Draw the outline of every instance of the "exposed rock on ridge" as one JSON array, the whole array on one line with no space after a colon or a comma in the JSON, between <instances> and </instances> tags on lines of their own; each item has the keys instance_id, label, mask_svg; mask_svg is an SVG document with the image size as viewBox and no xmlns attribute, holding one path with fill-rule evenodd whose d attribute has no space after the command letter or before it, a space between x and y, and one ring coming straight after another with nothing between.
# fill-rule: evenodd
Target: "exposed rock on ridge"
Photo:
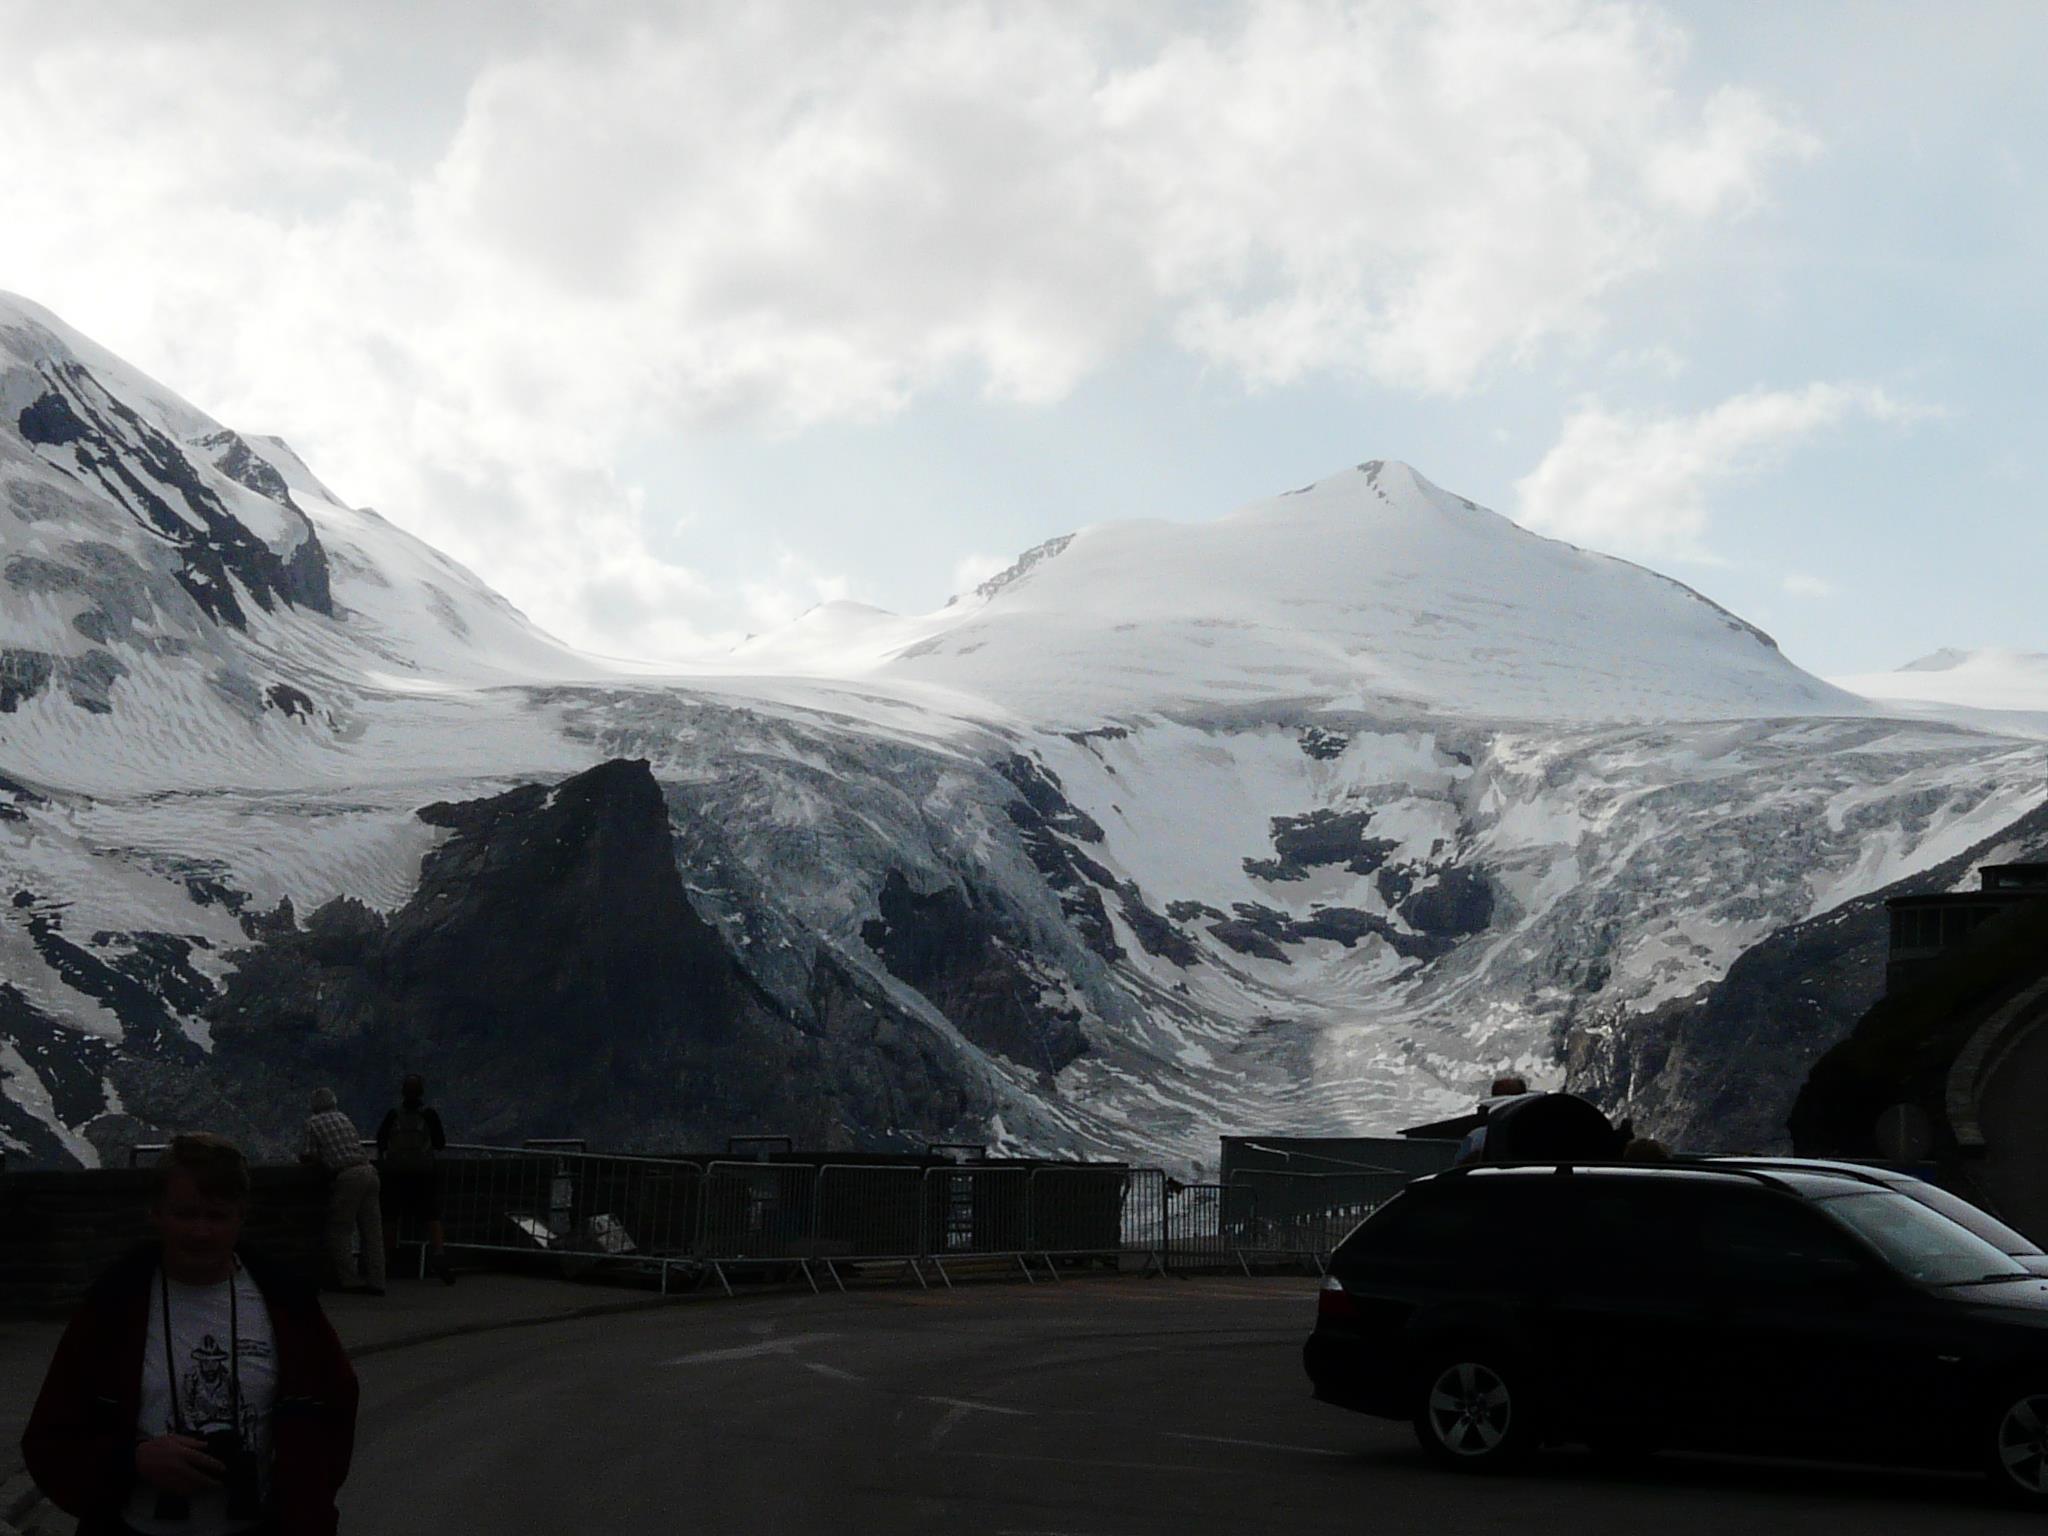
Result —
<instances>
[{"instance_id":1,"label":"exposed rock on ridge","mask_svg":"<svg viewBox=\"0 0 2048 1536\"><path fill-rule=\"evenodd\" d=\"M427 806L419 816L450 834L426 859L415 896L388 919L355 901L335 900L295 929L244 953L215 1008L215 1076L235 1100L253 1108L273 1142L287 1135L311 1086L325 1082L355 1106L383 1102L405 1071L426 1073L452 1126L470 1140L576 1133L608 1146L675 1147L744 1128L783 1130L830 1145L844 1142L848 1125L901 1125L906 1136L944 1136L979 1106L918 1028L905 1028L856 978L828 964L814 972L814 1018L797 1021L746 982L718 932L691 909L673 856L666 807L646 761L610 761L552 787L527 785L488 799Z\"/></svg>"}]
</instances>

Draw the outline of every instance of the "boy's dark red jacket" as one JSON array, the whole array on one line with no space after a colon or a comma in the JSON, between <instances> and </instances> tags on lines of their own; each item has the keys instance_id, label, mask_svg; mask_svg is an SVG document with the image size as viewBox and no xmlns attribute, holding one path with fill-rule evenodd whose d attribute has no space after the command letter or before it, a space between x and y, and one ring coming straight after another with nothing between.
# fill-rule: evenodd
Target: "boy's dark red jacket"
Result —
<instances>
[{"instance_id":1,"label":"boy's dark red jacket","mask_svg":"<svg viewBox=\"0 0 2048 1536\"><path fill-rule=\"evenodd\" d=\"M136 1482L134 1455L142 1370L159 1249L151 1244L125 1257L101 1276L63 1333L21 1442L27 1467L39 1488L60 1508L80 1518L79 1536L107 1536L122 1530L121 1513ZM253 1256L244 1256L244 1266L265 1298L275 1334L277 1377L271 1485L280 1536L332 1536L337 1527L336 1496L352 1457L358 1385L342 1346L309 1286Z\"/></svg>"}]
</instances>

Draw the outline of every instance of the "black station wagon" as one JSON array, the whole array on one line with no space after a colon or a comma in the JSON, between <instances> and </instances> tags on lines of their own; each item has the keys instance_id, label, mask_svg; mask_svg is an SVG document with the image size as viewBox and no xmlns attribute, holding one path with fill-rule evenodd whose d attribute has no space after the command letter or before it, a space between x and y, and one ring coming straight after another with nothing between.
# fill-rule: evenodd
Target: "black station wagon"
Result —
<instances>
[{"instance_id":1,"label":"black station wagon","mask_svg":"<svg viewBox=\"0 0 2048 1536\"><path fill-rule=\"evenodd\" d=\"M1669 1447L1982 1468L2006 1494L2048 1507L2048 1282L1939 1212L1866 1179L1837 1174L1692 1165L1478 1165L1419 1180L1368 1218L1335 1251L1303 1358L1317 1398L1366 1413L1411 1420L1423 1448L1446 1466L1476 1470L1508 1465L1545 1443L1582 1442L1600 1450L1641 1454Z\"/></svg>"}]
</instances>

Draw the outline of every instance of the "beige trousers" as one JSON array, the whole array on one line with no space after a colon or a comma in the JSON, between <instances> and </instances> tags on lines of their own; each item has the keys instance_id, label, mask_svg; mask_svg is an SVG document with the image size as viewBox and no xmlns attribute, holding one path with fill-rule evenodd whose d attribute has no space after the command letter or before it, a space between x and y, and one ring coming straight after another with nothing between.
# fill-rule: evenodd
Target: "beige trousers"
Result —
<instances>
[{"instance_id":1,"label":"beige trousers","mask_svg":"<svg viewBox=\"0 0 2048 1536\"><path fill-rule=\"evenodd\" d=\"M331 1188L327 1228L328 1247L334 1275L344 1286L365 1283L380 1290L386 1285L386 1262L380 1206L378 1173L373 1165L364 1162L339 1171ZM359 1237L363 1271L360 1275L351 1252L352 1239Z\"/></svg>"}]
</instances>

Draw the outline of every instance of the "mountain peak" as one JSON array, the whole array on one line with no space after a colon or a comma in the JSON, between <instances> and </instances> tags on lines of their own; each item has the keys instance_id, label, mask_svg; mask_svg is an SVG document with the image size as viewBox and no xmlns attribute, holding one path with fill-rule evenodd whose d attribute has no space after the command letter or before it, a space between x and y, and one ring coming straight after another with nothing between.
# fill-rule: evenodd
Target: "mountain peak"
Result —
<instances>
[{"instance_id":1,"label":"mountain peak","mask_svg":"<svg viewBox=\"0 0 2048 1536\"><path fill-rule=\"evenodd\" d=\"M1270 697L1321 701L1325 706L1528 719L1688 719L1867 713L1866 704L1793 667L1760 631L1686 586L1640 567L1540 536L1441 486L1400 460L1372 460L1205 523L1142 521L1098 525L1034 550L979 591L980 605L957 605L900 635L880 671L978 694L1027 716L1105 718L1132 711L1206 712Z\"/></svg>"}]
</instances>

